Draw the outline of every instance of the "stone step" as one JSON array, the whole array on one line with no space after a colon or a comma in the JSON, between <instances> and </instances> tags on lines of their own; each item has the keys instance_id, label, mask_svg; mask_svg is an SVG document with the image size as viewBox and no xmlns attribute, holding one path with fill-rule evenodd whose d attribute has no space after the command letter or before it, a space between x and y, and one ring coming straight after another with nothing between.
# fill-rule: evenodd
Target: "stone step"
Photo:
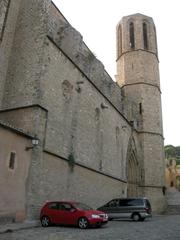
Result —
<instances>
[{"instance_id":1,"label":"stone step","mask_svg":"<svg viewBox=\"0 0 180 240\"><path fill-rule=\"evenodd\" d=\"M0 219L0 226L2 224L13 223L14 222L14 218L11 216L1 216Z\"/></svg>"},{"instance_id":2,"label":"stone step","mask_svg":"<svg viewBox=\"0 0 180 240\"><path fill-rule=\"evenodd\" d=\"M168 206L169 205L180 205L180 201L175 199L167 199Z\"/></svg>"},{"instance_id":3,"label":"stone step","mask_svg":"<svg viewBox=\"0 0 180 240\"><path fill-rule=\"evenodd\" d=\"M171 198L173 197L169 198L167 196L167 201L168 205L180 205L180 198Z\"/></svg>"},{"instance_id":4,"label":"stone step","mask_svg":"<svg viewBox=\"0 0 180 240\"><path fill-rule=\"evenodd\" d=\"M180 192L176 190L177 191L173 190L175 191L167 191L166 193L166 197L168 205L180 205Z\"/></svg>"},{"instance_id":5,"label":"stone step","mask_svg":"<svg viewBox=\"0 0 180 240\"><path fill-rule=\"evenodd\" d=\"M174 196L180 196L180 192L179 191L177 192L166 192L166 195L171 196L171 195Z\"/></svg>"},{"instance_id":6,"label":"stone step","mask_svg":"<svg viewBox=\"0 0 180 240\"><path fill-rule=\"evenodd\" d=\"M164 214L167 215L180 215L180 205L169 205L166 210Z\"/></svg>"}]
</instances>

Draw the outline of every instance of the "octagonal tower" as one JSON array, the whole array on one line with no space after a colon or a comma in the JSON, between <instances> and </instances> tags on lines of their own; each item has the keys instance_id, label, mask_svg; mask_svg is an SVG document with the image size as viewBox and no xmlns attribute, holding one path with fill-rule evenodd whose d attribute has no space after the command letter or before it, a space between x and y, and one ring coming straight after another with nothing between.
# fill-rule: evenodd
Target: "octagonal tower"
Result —
<instances>
[{"instance_id":1,"label":"octagonal tower","mask_svg":"<svg viewBox=\"0 0 180 240\"><path fill-rule=\"evenodd\" d=\"M146 16L141 14L135 14L122 18L117 27L117 82L121 87L125 97L136 104L138 110L137 117L138 115L137 124L137 132L142 151L142 159L140 168L141 176L140 188L142 189L142 195L150 198L153 205L153 209L159 211L163 208L162 199L165 204L165 199L162 190L164 184L164 146L162 121L161 95L159 73L159 66L155 26L152 18Z\"/></svg>"}]
</instances>

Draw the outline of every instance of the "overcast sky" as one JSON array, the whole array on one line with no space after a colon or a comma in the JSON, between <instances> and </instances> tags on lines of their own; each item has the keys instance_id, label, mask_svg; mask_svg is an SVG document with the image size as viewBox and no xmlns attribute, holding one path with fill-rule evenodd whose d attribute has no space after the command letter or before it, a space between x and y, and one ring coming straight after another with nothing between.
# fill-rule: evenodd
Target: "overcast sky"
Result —
<instances>
[{"instance_id":1,"label":"overcast sky","mask_svg":"<svg viewBox=\"0 0 180 240\"><path fill-rule=\"evenodd\" d=\"M180 26L179 0L166 0L162 1L154 0L149 1L145 0L66 0L53 0L53 1L72 26L80 32L83 37L85 43L96 56L104 65L106 70L115 81L116 69L116 26L123 16L139 13L152 17L156 26L158 44L160 76L162 95L163 120L165 145L170 144L176 146L180 146L180 113L179 109L180 99L180 80L179 76L180 62L179 58L180 56Z\"/></svg>"}]
</instances>

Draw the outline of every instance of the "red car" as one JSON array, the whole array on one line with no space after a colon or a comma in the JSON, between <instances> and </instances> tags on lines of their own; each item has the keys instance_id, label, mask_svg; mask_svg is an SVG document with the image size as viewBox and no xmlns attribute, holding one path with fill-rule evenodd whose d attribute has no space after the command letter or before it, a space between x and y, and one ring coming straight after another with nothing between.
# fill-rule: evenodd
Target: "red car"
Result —
<instances>
[{"instance_id":1,"label":"red car","mask_svg":"<svg viewBox=\"0 0 180 240\"><path fill-rule=\"evenodd\" d=\"M108 222L108 218L107 214L103 212L98 210L93 210L91 207L79 202L55 201L53 202L48 202L43 206L41 210L40 217L41 223L43 227L47 227L51 224L77 225L80 228L84 229L90 226L100 226L107 223Z\"/></svg>"}]
</instances>

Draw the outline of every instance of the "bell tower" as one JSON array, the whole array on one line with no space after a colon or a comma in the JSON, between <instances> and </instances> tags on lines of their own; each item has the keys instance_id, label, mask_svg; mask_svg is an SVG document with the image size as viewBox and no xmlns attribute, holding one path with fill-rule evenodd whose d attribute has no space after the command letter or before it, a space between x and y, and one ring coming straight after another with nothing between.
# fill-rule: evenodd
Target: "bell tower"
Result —
<instances>
[{"instance_id":1,"label":"bell tower","mask_svg":"<svg viewBox=\"0 0 180 240\"><path fill-rule=\"evenodd\" d=\"M140 170L141 176L140 187L142 195L147 197L151 200L154 210L161 210L163 200L165 205L165 199L161 189L164 185L164 148L162 120L161 95L159 73L159 66L155 26L152 18L146 16L141 14L135 14L122 18L117 27L117 82L122 89L125 98L132 102L134 102L137 107L137 128L136 128L139 141L141 148L142 155L140 163Z\"/></svg>"}]
</instances>

